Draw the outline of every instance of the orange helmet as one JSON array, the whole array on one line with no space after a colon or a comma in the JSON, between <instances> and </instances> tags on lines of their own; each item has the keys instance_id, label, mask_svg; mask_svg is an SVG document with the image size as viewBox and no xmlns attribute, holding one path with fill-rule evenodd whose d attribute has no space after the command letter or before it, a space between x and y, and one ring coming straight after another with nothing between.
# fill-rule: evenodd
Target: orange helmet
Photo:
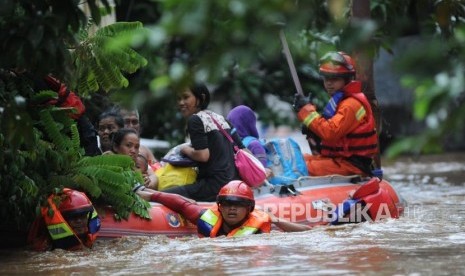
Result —
<instances>
[{"instance_id":1,"label":"orange helmet","mask_svg":"<svg viewBox=\"0 0 465 276\"><path fill-rule=\"evenodd\" d=\"M221 188L220 192L217 196L217 203L220 204L225 201L234 202L251 206L251 212L254 208L255 204L254 195L252 189L244 182L240 180L233 180Z\"/></svg>"},{"instance_id":2,"label":"orange helmet","mask_svg":"<svg viewBox=\"0 0 465 276\"><path fill-rule=\"evenodd\" d=\"M351 78L355 77L355 64L353 60L349 55L344 52L327 52L320 60L320 66L319 70L320 74L324 77L340 77L344 78L351 77Z\"/></svg>"},{"instance_id":3,"label":"orange helmet","mask_svg":"<svg viewBox=\"0 0 465 276\"><path fill-rule=\"evenodd\" d=\"M64 217L68 217L73 216L80 215L93 212L93 206L91 202L88 198L84 193L66 188L63 188L63 195L62 200L58 208L58 209Z\"/></svg>"}]
</instances>

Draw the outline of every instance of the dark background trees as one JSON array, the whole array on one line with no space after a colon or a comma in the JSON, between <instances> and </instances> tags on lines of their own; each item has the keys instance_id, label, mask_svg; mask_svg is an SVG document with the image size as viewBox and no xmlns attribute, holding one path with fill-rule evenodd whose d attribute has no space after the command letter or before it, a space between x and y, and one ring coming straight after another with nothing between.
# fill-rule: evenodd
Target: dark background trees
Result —
<instances>
[{"instance_id":1,"label":"dark background trees","mask_svg":"<svg viewBox=\"0 0 465 276\"><path fill-rule=\"evenodd\" d=\"M446 62L426 69L427 59L454 59L454 46L447 46L448 42L455 44L462 29L464 6L463 1L399 1L365 0L352 2L354 6L349 7L350 1L332 1L318 0L293 3L258 1L251 3L240 1L221 3L207 1L200 4L196 1L166 1L162 2L138 1L117 1L117 20L142 20L151 31L147 38L157 42L143 48L151 62L133 76L129 87L115 94L114 100L138 104L142 112L144 128L142 135L177 142L183 138L183 123L176 115L171 87L167 84L181 80L186 75L207 81L211 86L215 100L228 102L222 111L227 112L229 105L246 104L255 109L264 123L278 125L283 124L295 126L296 122L291 116L285 116L263 101L269 95L273 95L286 102L291 102L295 90L285 59L281 53L278 32L281 27L285 30L304 90L316 96L315 102L321 106L326 98L317 73L319 57L328 50L342 50L354 55L357 59L360 78L365 80L365 91L373 100L378 92L373 82L372 62L376 60L381 50L390 53L396 66L389 69L404 78L427 71L417 83L407 88L413 94L420 83L450 69ZM418 49L394 51L398 39L418 36L426 46ZM424 143L398 144L402 149L417 152L438 148L428 143L439 139L423 136ZM392 142L392 136L399 138L413 133L393 133L384 133L383 148ZM401 118L407 124L412 120L424 120L425 116L415 117L415 111L407 110L413 116ZM361 16L356 12L368 4L369 15ZM436 128L429 134L442 136L445 130ZM417 66L410 68L405 64L407 60ZM449 93L447 87L442 93L446 99ZM428 112L432 117L436 113L434 108ZM431 44L435 50L427 50ZM384 130L389 131L386 123ZM436 43L444 43L441 47Z\"/></svg>"}]
</instances>

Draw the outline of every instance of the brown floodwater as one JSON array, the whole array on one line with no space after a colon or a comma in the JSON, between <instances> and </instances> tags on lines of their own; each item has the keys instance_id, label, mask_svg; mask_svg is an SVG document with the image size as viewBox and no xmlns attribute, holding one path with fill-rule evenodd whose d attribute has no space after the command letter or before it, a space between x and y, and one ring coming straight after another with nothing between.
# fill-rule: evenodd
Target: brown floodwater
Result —
<instances>
[{"instance_id":1,"label":"brown floodwater","mask_svg":"<svg viewBox=\"0 0 465 276\"><path fill-rule=\"evenodd\" d=\"M240 238L199 239L195 237L189 237L173 239L162 236L156 237L132 237L109 240L98 240L93 249L77 252L58 250L47 252L35 252L22 249L0 250L0 275L89 275L149 275L160 274L183 275L225 275L236 274L261 275L465 275L465 174L465 153L415 158L402 158L393 162L385 162L384 168L385 176L408 203L403 218L383 222L319 227L306 232L294 233L273 232L269 235L256 235Z\"/></svg>"}]
</instances>

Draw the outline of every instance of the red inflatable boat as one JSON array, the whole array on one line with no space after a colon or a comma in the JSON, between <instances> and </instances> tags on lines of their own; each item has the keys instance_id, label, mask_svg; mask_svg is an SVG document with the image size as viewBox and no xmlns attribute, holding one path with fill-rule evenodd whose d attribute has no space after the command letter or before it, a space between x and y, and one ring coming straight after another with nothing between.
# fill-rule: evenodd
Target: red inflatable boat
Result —
<instances>
[{"instance_id":1,"label":"red inflatable boat","mask_svg":"<svg viewBox=\"0 0 465 276\"><path fill-rule=\"evenodd\" d=\"M381 180L377 178L363 179L357 176L334 176L321 177L302 177L290 185L265 185L255 189L256 208L261 208L281 218L308 225L351 223L365 221L376 221L388 218L397 218L402 215L405 203L387 180ZM103 223L99 232L99 238L112 238L126 236L141 236L164 235L171 237L177 237L189 235L197 235L196 226L186 220L179 214L157 203L153 203L150 210L151 220L141 218L133 214L126 220L118 221L114 219L113 210L109 207L99 211ZM217 203L211 202L198 202L203 206L208 207Z\"/></svg>"}]
</instances>

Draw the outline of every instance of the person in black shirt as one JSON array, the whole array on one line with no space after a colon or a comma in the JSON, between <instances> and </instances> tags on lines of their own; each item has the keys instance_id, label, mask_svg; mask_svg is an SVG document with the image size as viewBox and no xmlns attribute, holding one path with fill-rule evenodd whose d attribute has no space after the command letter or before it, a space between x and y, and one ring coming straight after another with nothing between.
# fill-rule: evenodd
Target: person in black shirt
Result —
<instances>
[{"instance_id":1,"label":"person in black shirt","mask_svg":"<svg viewBox=\"0 0 465 276\"><path fill-rule=\"evenodd\" d=\"M231 134L231 127L224 117L207 109L210 99L210 93L206 86L202 84L196 84L178 93L178 107L183 117L187 119L187 132L192 143L184 145L181 149L180 152L198 163L198 173L197 180L193 184L175 187L163 191L165 192L178 194L199 201L215 201L218 193L223 186L232 180L240 180L234 161L234 153L233 146L219 130L214 121L221 125L224 130ZM243 148L242 142L235 132L232 136L236 144L241 148Z\"/></svg>"}]
</instances>

